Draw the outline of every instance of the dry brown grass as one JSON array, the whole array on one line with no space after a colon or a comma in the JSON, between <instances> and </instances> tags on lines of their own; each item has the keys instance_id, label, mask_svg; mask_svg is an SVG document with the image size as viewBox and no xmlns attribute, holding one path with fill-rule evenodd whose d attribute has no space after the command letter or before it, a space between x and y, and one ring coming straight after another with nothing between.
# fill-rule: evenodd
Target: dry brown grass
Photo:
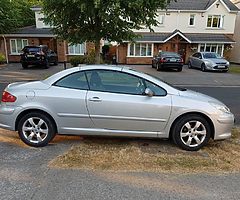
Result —
<instances>
[{"instance_id":1,"label":"dry brown grass","mask_svg":"<svg viewBox=\"0 0 240 200\"><path fill-rule=\"evenodd\" d=\"M66 168L77 168L91 170L118 171L138 171L161 172L179 172L183 173L206 172L233 172L240 171L240 130L234 129L232 138L228 140L216 142L211 142L203 149L197 152L189 152L181 150L170 142L163 141L149 140L125 139L99 138L86 138L79 144L72 147L69 151L53 160L49 164L50 167Z\"/></svg>"}]
</instances>

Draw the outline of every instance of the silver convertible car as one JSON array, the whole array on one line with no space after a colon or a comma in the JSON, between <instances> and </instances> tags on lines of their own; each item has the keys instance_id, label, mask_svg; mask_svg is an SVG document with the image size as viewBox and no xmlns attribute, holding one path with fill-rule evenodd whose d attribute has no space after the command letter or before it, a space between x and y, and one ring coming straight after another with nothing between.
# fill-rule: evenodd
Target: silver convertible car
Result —
<instances>
[{"instance_id":1,"label":"silver convertible car","mask_svg":"<svg viewBox=\"0 0 240 200\"><path fill-rule=\"evenodd\" d=\"M220 71L227 72L229 69L229 62L216 53L214 52L198 52L194 54L189 58L188 67L191 68L199 68L204 72L209 70L214 71Z\"/></svg>"},{"instance_id":2,"label":"silver convertible car","mask_svg":"<svg viewBox=\"0 0 240 200\"><path fill-rule=\"evenodd\" d=\"M47 145L53 139L56 134L85 135L124 136L158 138L171 138L177 145L186 150L197 150L206 145L210 138L217 140L225 139L231 137L231 129L234 123L234 116L224 104L217 100L208 96L199 93L184 89L173 87L162 81L143 73L138 72L125 67L119 67L96 65L91 66L77 67L62 71L42 81L13 83L7 86L3 93L0 108L0 127L3 128L18 131L19 135L23 142L31 146L40 147Z\"/></svg>"}]
</instances>

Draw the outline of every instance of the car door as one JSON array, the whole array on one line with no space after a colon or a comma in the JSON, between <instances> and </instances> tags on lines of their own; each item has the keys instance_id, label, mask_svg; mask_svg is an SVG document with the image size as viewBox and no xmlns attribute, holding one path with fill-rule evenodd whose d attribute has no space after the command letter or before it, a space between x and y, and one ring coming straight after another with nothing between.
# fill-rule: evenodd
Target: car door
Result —
<instances>
[{"instance_id":1,"label":"car door","mask_svg":"<svg viewBox=\"0 0 240 200\"><path fill-rule=\"evenodd\" d=\"M196 67L197 63L197 55L199 54L196 53L194 54L190 57L191 60L190 61L192 66L195 67Z\"/></svg>"},{"instance_id":2,"label":"car door","mask_svg":"<svg viewBox=\"0 0 240 200\"><path fill-rule=\"evenodd\" d=\"M138 131L155 132L162 131L165 127L171 111L171 97L167 95L165 90L141 78L124 72L108 70L91 70L86 72L90 87L86 101L90 116L96 128L105 129L129 131ZM156 95L152 97L144 95L145 87L150 87L155 90Z\"/></svg>"},{"instance_id":3,"label":"car door","mask_svg":"<svg viewBox=\"0 0 240 200\"><path fill-rule=\"evenodd\" d=\"M202 54L201 53L197 53L196 60L196 66L197 68L201 68L202 62L203 64L202 58Z\"/></svg>"},{"instance_id":4,"label":"car door","mask_svg":"<svg viewBox=\"0 0 240 200\"><path fill-rule=\"evenodd\" d=\"M56 114L55 116L59 129L58 131L61 133L74 134L78 134L87 129L93 128L93 124L91 119L90 119L88 111L86 105L86 98L88 89L89 89L86 77L84 72L76 72L61 79L52 85L48 92L48 96L46 104L47 104L52 112Z\"/></svg>"}]
</instances>

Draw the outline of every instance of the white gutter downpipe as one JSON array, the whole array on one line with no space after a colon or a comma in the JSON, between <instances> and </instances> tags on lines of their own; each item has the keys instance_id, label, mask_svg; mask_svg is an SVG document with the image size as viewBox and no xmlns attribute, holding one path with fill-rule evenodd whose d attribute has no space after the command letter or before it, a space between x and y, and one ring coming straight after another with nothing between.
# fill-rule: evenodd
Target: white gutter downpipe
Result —
<instances>
[{"instance_id":1,"label":"white gutter downpipe","mask_svg":"<svg viewBox=\"0 0 240 200\"><path fill-rule=\"evenodd\" d=\"M5 54L7 65L9 62L8 55L7 46L6 39L4 35L1 37L3 37L4 43Z\"/></svg>"}]
</instances>

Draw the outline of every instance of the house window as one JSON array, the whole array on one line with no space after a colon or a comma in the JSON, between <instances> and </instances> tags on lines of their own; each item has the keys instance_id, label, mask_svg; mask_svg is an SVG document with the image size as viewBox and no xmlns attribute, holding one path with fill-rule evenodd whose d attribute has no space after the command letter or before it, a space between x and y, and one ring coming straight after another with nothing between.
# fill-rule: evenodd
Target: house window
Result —
<instances>
[{"instance_id":1,"label":"house window","mask_svg":"<svg viewBox=\"0 0 240 200\"><path fill-rule=\"evenodd\" d=\"M20 54L22 49L25 48L23 47L28 45L28 40L26 39L10 39L10 44L11 54Z\"/></svg>"},{"instance_id":2,"label":"house window","mask_svg":"<svg viewBox=\"0 0 240 200\"><path fill-rule=\"evenodd\" d=\"M198 51L203 52L213 52L217 53L221 56L223 56L224 44L199 44L198 49Z\"/></svg>"},{"instance_id":3,"label":"house window","mask_svg":"<svg viewBox=\"0 0 240 200\"><path fill-rule=\"evenodd\" d=\"M80 44L76 44L74 45L68 44L68 54L71 55L84 55L86 51L86 44L84 43Z\"/></svg>"},{"instance_id":4,"label":"house window","mask_svg":"<svg viewBox=\"0 0 240 200\"><path fill-rule=\"evenodd\" d=\"M195 24L195 15L193 14L191 14L189 20L189 26L194 26Z\"/></svg>"},{"instance_id":5,"label":"house window","mask_svg":"<svg viewBox=\"0 0 240 200\"><path fill-rule=\"evenodd\" d=\"M164 15L159 15L159 23L160 25L164 24Z\"/></svg>"},{"instance_id":6,"label":"house window","mask_svg":"<svg viewBox=\"0 0 240 200\"><path fill-rule=\"evenodd\" d=\"M210 28L222 28L223 26L223 21L224 17L220 15L209 15L208 18L207 23L207 27Z\"/></svg>"},{"instance_id":7,"label":"house window","mask_svg":"<svg viewBox=\"0 0 240 200\"><path fill-rule=\"evenodd\" d=\"M128 44L128 56L143 57L149 57L153 56L153 44L151 43L131 43L133 44Z\"/></svg>"}]
</instances>

